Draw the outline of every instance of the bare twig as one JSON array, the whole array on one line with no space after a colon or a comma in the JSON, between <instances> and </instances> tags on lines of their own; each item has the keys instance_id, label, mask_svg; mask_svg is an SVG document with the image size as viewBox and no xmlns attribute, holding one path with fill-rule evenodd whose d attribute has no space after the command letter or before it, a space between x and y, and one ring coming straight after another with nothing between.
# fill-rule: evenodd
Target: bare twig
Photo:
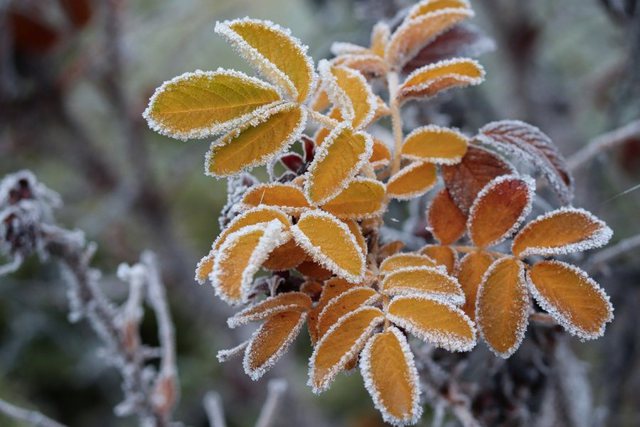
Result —
<instances>
[{"instance_id":1,"label":"bare twig","mask_svg":"<svg viewBox=\"0 0 640 427\"><path fill-rule=\"evenodd\" d=\"M586 263L586 268L590 273L594 273L613 259L629 253L636 248L640 246L640 234L624 239L616 244L596 253L589 258Z\"/></svg>"},{"instance_id":2,"label":"bare twig","mask_svg":"<svg viewBox=\"0 0 640 427\"><path fill-rule=\"evenodd\" d=\"M574 171L587 165L589 161L599 154L625 142L632 138L640 138L640 119L631 122L624 126L599 136L593 139L583 148L567 159L567 163L570 170Z\"/></svg>"},{"instance_id":3,"label":"bare twig","mask_svg":"<svg viewBox=\"0 0 640 427\"><path fill-rule=\"evenodd\" d=\"M287 382L283 379L271 379L268 384L268 394L265 403L262 408L260 415L256 424L256 427L270 427L273 423L275 419L278 407L287 389Z\"/></svg>"},{"instance_id":4,"label":"bare twig","mask_svg":"<svg viewBox=\"0 0 640 427\"><path fill-rule=\"evenodd\" d=\"M66 426L50 418L35 410L30 410L19 407L0 398L0 412L11 418L12 418L18 421L24 422L32 426L39 427L64 427Z\"/></svg>"},{"instance_id":5,"label":"bare twig","mask_svg":"<svg viewBox=\"0 0 640 427\"><path fill-rule=\"evenodd\" d=\"M203 400L203 404L208 418L210 427L226 427L225 417L220 395L214 391L209 391L205 396Z\"/></svg>"}]
</instances>

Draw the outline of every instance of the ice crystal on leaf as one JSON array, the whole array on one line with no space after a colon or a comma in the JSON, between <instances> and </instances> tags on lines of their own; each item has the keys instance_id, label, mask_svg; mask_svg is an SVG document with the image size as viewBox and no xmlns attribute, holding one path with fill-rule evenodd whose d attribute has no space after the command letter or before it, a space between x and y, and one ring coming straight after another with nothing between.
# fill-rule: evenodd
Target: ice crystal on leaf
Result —
<instances>
[{"instance_id":1,"label":"ice crystal on leaf","mask_svg":"<svg viewBox=\"0 0 640 427\"><path fill-rule=\"evenodd\" d=\"M326 391L339 373L359 367L366 388L385 421L395 425L416 424L421 414L418 370L407 338L410 334L432 346L455 352L473 350L479 335L496 355L507 358L517 350L528 326L530 313L541 308L573 335L585 340L601 336L614 311L603 289L577 267L560 261L540 258L586 250L605 245L613 233L602 221L580 208L564 207L544 213L523 226L535 198L536 181L517 172L500 153L532 163L565 203L571 199L572 179L553 141L536 127L517 121L490 122L471 137L453 129L428 124L416 126L405 136L401 106L409 100L428 101L443 91L482 83L486 72L477 60L463 57L488 45L484 35L463 22L474 14L466 0L424 0L415 4L396 27L382 21L374 26L369 47L339 42L332 44L333 59L319 61L317 73L306 47L287 30L270 22L246 18L216 23L215 30L269 82L232 70L188 72L161 85L152 96L144 116L153 130L178 139L216 137L205 159L206 175L228 178L228 202L220 216L221 231L195 269L198 283L210 281L221 300L233 305L245 305L227 320L230 328L259 323L250 339L217 355L220 362L244 353L243 368L252 379L258 379L277 362L306 325L313 349L309 364L309 384L315 393ZM388 238L389 205L411 200L416 219L395 237ZM268 179L261 182L244 170L266 166ZM385 121L372 126L382 116L391 116L391 129L384 129ZM16 231L9 216L2 223L3 230ZM286 172L276 177L274 165L279 161ZM428 230L415 230L414 224L423 224ZM436 194L423 196L436 186Z\"/></svg>"}]
</instances>

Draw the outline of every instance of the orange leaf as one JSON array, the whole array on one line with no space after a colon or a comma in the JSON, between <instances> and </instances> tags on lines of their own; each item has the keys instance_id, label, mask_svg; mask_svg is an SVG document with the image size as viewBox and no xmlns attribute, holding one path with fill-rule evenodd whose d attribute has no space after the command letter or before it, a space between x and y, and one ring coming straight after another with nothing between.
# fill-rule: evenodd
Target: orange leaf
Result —
<instances>
[{"instance_id":1,"label":"orange leaf","mask_svg":"<svg viewBox=\"0 0 640 427\"><path fill-rule=\"evenodd\" d=\"M380 296L374 289L366 287L352 287L352 288L335 297L328 302L318 316L318 325L317 323L318 338L322 338L327 331L341 318L345 315L364 305L370 305L377 301Z\"/></svg>"},{"instance_id":2,"label":"orange leaf","mask_svg":"<svg viewBox=\"0 0 640 427\"><path fill-rule=\"evenodd\" d=\"M316 306L311 309L308 320L308 325L311 341L314 345L318 338L318 331L317 326L318 318L320 314L329 301L343 293L354 287L354 285L341 278L333 277L325 282L320 297Z\"/></svg>"},{"instance_id":3,"label":"orange leaf","mask_svg":"<svg viewBox=\"0 0 640 427\"><path fill-rule=\"evenodd\" d=\"M535 192L535 183L531 178L506 175L494 179L480 192L470 210L468 224L469 236L476 246L485 247L496 245L512 234L529 213Z\"/></svg>"},{"instance_id":4,"label":"orange leaf","mask_svg":"<svg viewBox=\"0 0 640 427\"><path fill-rule=\"evenodd\" d=\"M265 76L286 90L290 96L299 102L303 102L311 92L315 79L314 66L310 57L306 55L307 48L297 39L291 36L289 30L284 29L271 22L253 19L245 18L236 20L216 23L215 31L222 36L236 48L237 52Z\"/></svg>"},{"instance_id":5,"label":"orange leaf","mask_svg":"<svg viewBox=\"0 0 640 427\"><path fill-rule=\"evenodd\" d=\"M413 253L399 253L387 257L380 265L379 268L380 273L384 274L409 267L418 267L422 266L431 267L435 267L436 265L435 261L425 255Z\"/></svg>"},{"instance_id":6,"label":"orange leaf","mask_svg":"<svg viewBox=\"0 0 640 427\"><path fill-rule=\"evenodd\" d=\"M397 97L398 102L402 103L410 99L424 99L432 97L445 90L457 87L459 88L473 85L477 85L483 82L485 74L483 67L476 61L468 58L456 58L427 65L417 69L409 75L398 91Z\"/></svg>"},{"instance_id":7,"label":"orange leaf","mask_svg":"<svg viewBox=\"0 0 640 427\"><path fill-rule=\"evenodd\" d=\"M378 139L374 138L373 142L372 153L369 159L371 166L375 169L381 169L385 167L389 164L391 157L391 153L389 149L386 144L382 141Z\"/></svg>"},{"instance_id":8,"label":"orange leaf","mask_svg":"<svg viewBox=\"0 0 640 427\"><path fill-rule=\"evenodd\" d=\"M438 164L454 164L460 162L467 150L467 138L462 134L453 130L432 125L417 128L407 136L402 147L402 156L412 160L425 161Z\"/></svg>"},{"instance_id":9,"label":"orange leaf","mask_svg":"<svg viewBox=\"0 0 640 427\"><path fill-rule=\"evenodd\" d=\"M274 220L270 222L247 226L230 234L221 245L216 255L213 270L210 276L213 286L218 296L225 301L231 304L247 301L253 280L253 277L272 250L291 237L278 220Z\"/></svg>"},{"instance_id":10,"label":"orange leaf","mask_svg":"<svg viewBox=\"0 0 640 427\"><path fill-rule=\"evenodd\" d=\"M373 53L378 56L383 57L391 34L391 30L389 26L384 22L380 21L374 25L371 35L370 48Z\"/></svg>"},{"instance_id":11,"label":"orange leaf","mask_svg":"<svg viewBox=\"0 0 640 427\"><path fill-rule=\"evenodd\" d=\"M150 99L149 106L143 114L150 127L161 134L180 139L203 138L230 130L272 109L282 99L275 88L257 79L236 71L220 69L214 72L196 72L183 74L161 85Z\"/></svg>"},{"instance_id":12,"label":"orange leaf","mask_svg":"<svg viewBox=\"0 0 640 427\"><path fill-rule=\"evenodd\" d=\"M405 245L405 243L399 240L395 240L387 243L380 247L378 253L380 260L383 260L392 255L394 255L400 251Z\"/></svg>"},{"instance_id":13,"label":"orange leaf","mask_svg":"<svg viewBox=\"0 0 640 427\"><path fill-rule=\"evenodd\" d=\"M367 134L353 132L345 123L334 128L330 134L316 151L315 157L309 168L305 189L307 195L313 203L322 204L334 197L345 188L350 179L354 177L371 155L373 141Z\"/></svg>"},{"instance_id":14,"label":"orange leaf","mask_svg":"<svg viewBox=\"0 0 640 427\"><path fill-rule=\"evenodd\" d=\"M469 351L476 345L476 336L473 322L457 307L422 296L400 296L393 298L388 307L387 319L424 341L451 351Z\"/></svg>"},{"instance_id":15,"label":"orange leaf","mask_svg":"<svg viewBox=\"0 0 640 427\"><path fill-rule=\"evenodd\" d=\"M608 297L600 286L583 271L573 265L557 261L544 261L536 264L527 272L531 291L538 304L569 332L583 339L594 339L603 335L606 323L613 319L613 309Z\"/></svg>"},{"instance_id":16,"label":"orange leaf","mask_svg":"<svg viewBox=\"0 0 640 427\"><path fill-rule=\"evenodd\" d=\"M427 217L431 232L436 239L441 243L445 245L451 244L459 239L466 232L466 216L457 206L449 194L448 190L445 188L438 193L432 200L427 213Z\"/></svg>"},{"instance_id":17,"label":"orange leaf","mask_svg":"<svg viewBox=\"0 0 640 427\"><path fill-rule=\"evenodd\" d=\"M410 267L392 272L385 277L382 283L382 292L388 295L412 295L419 294L438 299L451 304L460 305L464 303L464 294L459 284L456 279L445 274L437 268L429 267Z\"/></svg>"},{"instance_id":18,"label":"orange leaf","mask_svg":"<svg viewBox=\"0 0 640 427\"><path fill-rule=\"evenodd\" d=\"M383 200L385 196L385 185L376 180L363 178L356 178L348 184L346 188L337 195L322 206L322 209L340 218L347 219L362 219L378 215L383 207Z\"/></svg>"},{"instance_id":19,"label":"orange leaf","mask_svg":"<svg viewBox=\"0 0 640 427\"><path fill-rule=\"evenodd\" d=\"M405 167L391 177L387 184L387 193L389 196L399 200L408 200L420 196L424 194L436 184L436 166L430 163L414 162Z\"/></svg>"},{"instance_id":20,"label":"orange leaf","mask_svg":"<svg viewBox=\"0 0 640 427\"><path fill-rule=\"evenodd\" d=\"M314 135L314 140L316 147L320 147L331 133L330 129L324 127L320 127ZM336 107L332 107L330 111L328 112L327 116L330 118L335 120L339 122L343 122L344 120L340 112L340 109Z\"/></svg>"},{"instance_id":21,"label":"orange leaf","mask_svg":"<svg viewBox=\"0 0 640 427\"><path fill-rule=\"evenodd\" d=\"M524 275L524 267L523 263L513 258L502 258L495 261L486 272L480 285L478 292L476 307L476 319L479 331L493 352L503 358L508 358L517 350L524 336L528 323L529 312L531 305Z\"/></svg>"},{"instance_id":22,"label":"orange leaf","mask_svg":"<svg viewBox=\"0 0 640 427\"><path fill-rule=\"evenodd\" d=\"M512 251L515 256L523 257L531 255L558 255L587 250L605 245L610 239L613 231L602 221L583 209L571 208L561 208L539 217L527 224L515 237L513 242Z\"/></svg>"},{"instance_id":23,"label":"orange leaf","mask_svg":"<svg viewBox=\"0 0 640 427\"><path fill-rule=\"evenodd\" d=\"M437 245L427 245L421 249L420 253L425 255L434 260L437 265L444 266L449 274L453 274L456 270L458 262L457 253L452 247Z\"/></svg>"},{"instance_id":24,"label":"orange leaf","mask_svg":"<svg viewBox=\"0 0 640 427\"><path fill-rule=\"evenodd\" d=\"M362 351L360 366L365 385L374 402L375 406L382 414L384 421L396 425L415 424L421 416L422 410L419 400L419 379L412 352L403 333L395 327L391 327L386 330L371 337Z\"/></svg>"},{"instance_id":25,"label":"orange leaf","mask_svg":"<svg viewBox=\"0 0 640 427\"><path fill-rule=\"evenodd\" d=\"M465 302L461 309L473 320L475 320L476 303L478 290L480 284L486 271L493 262L493 258L485 252L480 251L467 254L461 261L458 276L458 280L465 295Z\"/></svg>"},{"instance_id":26,"label":"orange leaf","mask_svg":"<svg viewBox=\"0 0 640 427\"><path fill-rule=\"evenodd\" d=\"M319 84L317 89L311 99L309 104L312 109L319 112L325 111L329 108L331 103L326 92L327 91L322 88L322 84Z\"/></svg>"},{"instance_id":27,"label":"orange leaf","mask_svg":"<svg viewBox=\"0 0 640 427\"><path fill-rule=\"evenodd\" d=\"M214 262L215 256L215 252L213 249L199 261L196 267L195 280L201 285L205 283L213 269Z\"/></svg>"},{"instance_id":28,"label":"orange leaf","mask_svg":"<svg viewBox=\"0 0 640 427\"><path fill-rule=\"evenodd\" d=\"M382 311L373 307L362 307L341 318L320 340L317 344L310 360L309 379L308 383L315 394L326 390L337 375L353 357L358 354L376 327L383 322L384 318Z\"/></svg>"},{"instance_id":29,"label":"orange leaf","mask_svg":"<svg viewBox=\"0 0 640 427\"><path fill-rule=\"evenodd\" d=\"M253 335L245 351L243 363L244 370L253 380L257 380L269 370L286 351L298 334L306 318L306 313L298 311L288 311L275 314L268 319Z\"/></svg>"},{"instance_id":30,"label":"orange leaf","mask_svg":"<svg viewBox=\"0 0 640 427\"><path fill-rule=\"evenodd\" d=\"M410 10L408 14L406 19L412 19L428 13L447 8L471 8L467 0L422 0L413 6Z\"/></svg>"},{"instance_id":31,"label":"orange leaf","mask_svg":"<svg viewBox=\"0 0 640 427\"><path fill-rule=\"evenodd\" d=\"M314 261L308 259L297 266L296 268L302 275L313 279L320 280L324 280L329 278L332 276L332 272L326 269Z\"/></svg>"},{"instance_id":32,"label":"orange leaf","mask_svg":"<svg viewBox=\"0 0 640 427\"><path fill-rule=\"evenodd\" d=\"M317 263L330 270L337 275L351 282L357 282L363 278L365 266L364 254L360 250L356 239L345 223L325 212L317 210L306 212L302 214L297 224L291 228L292 232L297 243L304 248L307 252Z\"/></svg>"},{"instance_id":33,"label":"orange leaf","mask_svg":"<svg viewBox=\"0 0 640 427\"><path fill-rule=\"evenodd\" d=\"M440 34L449 29L463 20L473 16L473 12L469 9L465 8L447 8L422 15L412 19L405 20L393 34L390 40L385 53L387 62L392 65L395 69L402 69L403 65L414 57L424 46L428 44Z\"/></svg>"},{"instance_id":34,"label":"orange leaf","mask_svg":"<svg viewBox=\"0 0 640 427\"><path fill-rule=\"evenodd\" d=\"M378 78L384 76L386 73L386 64L383 58L374 54L350 54L348 55L343 55L336 58L332 61L335 65L343 66L361 73L365 78L370 79Z\"/></svg>"},{"instance_id":35,"label":"orange leaf","mask_svg":"<svg viewBox=\"0 0 640 427\"><path fill-rule=\"evenodd\" d=\"M290 239L290 240L274 249L270 254L267 260L263 264L264 268L274 271L283 271L292 269L296 267L306 260L307 256L306 252L301 247L297 245L294 239Z\"/></svg>"},{"instance_id":36,"label":"orange leaf","mask_svg":"<svg viewBox=\"0 0 640 427\"><path fill-rule=\"evenodd\" d=\"M244 195L241 203L243 207L268 206L273 206L290 213L294 214L298 214L305 210L311 208L309 203L301 189L291 184L271 183L269 184L261 184L251 187Z\"/></svg>"},{"instance_id":37,"label":"orange leaf","mask_svg":"<svg viewBox=\"0 0 640 427\"><path fill-rule=\"evenodd\" d=\"M217 237L212 246L212 252L218 249L230 234L246 226L269 222L273 220L277 220L281 222L285 229L288 229L290 222L289 217L278 208L267 206L260 206L248 210L235 217Z\"/></svg>"},{"instance_id":38,"label":"orange leaf","mask_svg":"<svg viewBox=\"0 0 640 427\"><path fill-rule=\"evenodd\" d=\"M265 299L237 313L227 320L228 327L232 328L252 322L264 320L276 314L289 311L307 312L311 307L312 301L306 294L299 292L286 292Z\"/></svg>"},{"instance_id":39,"label":"orange leaf","mask_svg":"<svg viewBox=\"0 0 640 427\"><path fill-rule=\"evenodd\" d=\"M282 104L272 109L257 119L246 123L233 130L218 140L213 142L206 156L205 168L208 175L218 177L234 175L246 169L266 164L279 153L286 149L301 136L306 124L306 111L294 104Z\"/></svg>"},{"instance_id":40,"label":"orange leaf","mask_svg":"<svg viewBox=\"0 0 640 427\"><path fill-rule=\"evenodd\" d=\"M363 255L367 256L368 250L367 243L363 235L360 227L355 220L348 219L343 221L347 226L351 232L354 236L360 248Z\"/></svg>"}]
</instances>

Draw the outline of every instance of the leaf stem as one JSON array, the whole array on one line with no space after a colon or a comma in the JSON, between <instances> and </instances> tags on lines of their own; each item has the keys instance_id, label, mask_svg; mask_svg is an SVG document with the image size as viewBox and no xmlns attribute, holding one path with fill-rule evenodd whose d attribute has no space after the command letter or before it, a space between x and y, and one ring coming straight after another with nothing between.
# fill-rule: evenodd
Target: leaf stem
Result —
<instances>
[{"instance_id":1,"label":"leaf stem","mask_svg":"<svg viewBox=\"0 0 640 427\"><path fill-rule=\"evenodd\" d=\"M401 160L401 151L403 139L403 126L400 108L397 98L397 93L399 85L399 77L397 73L392 71L387 74L387 78L389 91L389 104L391 112L392 129L394 138L394 148L392 161L390 171L390 176L392 176L399 171Z\"/></svg>"},{"instance_id":2,"label":"leaf stem","mask_svg":"<svg viewBox=\"0 0 640 427\"><path fill-rule=\"evenodd\" d=\"M310 119L324 127L332 129L339 125L338 121L308 107L304 107Z\"/></svg>"}]
</instances>

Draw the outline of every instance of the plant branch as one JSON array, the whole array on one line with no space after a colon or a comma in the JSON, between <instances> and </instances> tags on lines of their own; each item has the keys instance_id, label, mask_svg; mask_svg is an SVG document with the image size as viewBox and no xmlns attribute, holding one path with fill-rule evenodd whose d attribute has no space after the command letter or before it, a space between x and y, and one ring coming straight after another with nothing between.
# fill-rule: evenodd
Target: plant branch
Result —
<instances>
[{"instance_id":1,"label":"plant branch","mask_svg":"<svg viewBox=\"0 0 640 427\"><path fill-rule=\"evenodd\" d=\"M640 234L624 239L616 244L596 253L589 258L586 263L586 269L591 273L593 273L600 269L611 260L623 255L628 254L633 250L640 247Z\"/></svg>"},{"instance_id":2,"label":"plant branch","mask_svg":"<svg viewBox=\"0 0 640 427\"><path fill-rule=\"evenodd\" d=\"M399 77L397 72L389 72L387 76L389 91L389 101L391 113L392 128L394 140L394 148L390 171L390 176L392 176L399 171L401 162L401 151L403 139L403 125L400 108L397 98L397 94L399 83Z\"/></svg>"},{"instance_id":3,"label":"plant branch","mask_svg":"<svg viewBox=\"0 0 640 427\"><path fill-rule=\"evenodd\" d=\"M37 427L67 427L64 425L54 420L35 410L30 410L19 407L0 398L0 412L11 418L28 424Z\"/></svg>"},{"instance_id":4,"label":"plant branch","mask_svg":"<svg viewBox=\"0 0 640 427\"><path fill-rule=\"evenodd\" d=\"M224 411L219 393L213 391L209 391L205 396L203 400L203 405L207 414L208 419L210 427L226 427Z\"/></svg>"}]
</instances>

